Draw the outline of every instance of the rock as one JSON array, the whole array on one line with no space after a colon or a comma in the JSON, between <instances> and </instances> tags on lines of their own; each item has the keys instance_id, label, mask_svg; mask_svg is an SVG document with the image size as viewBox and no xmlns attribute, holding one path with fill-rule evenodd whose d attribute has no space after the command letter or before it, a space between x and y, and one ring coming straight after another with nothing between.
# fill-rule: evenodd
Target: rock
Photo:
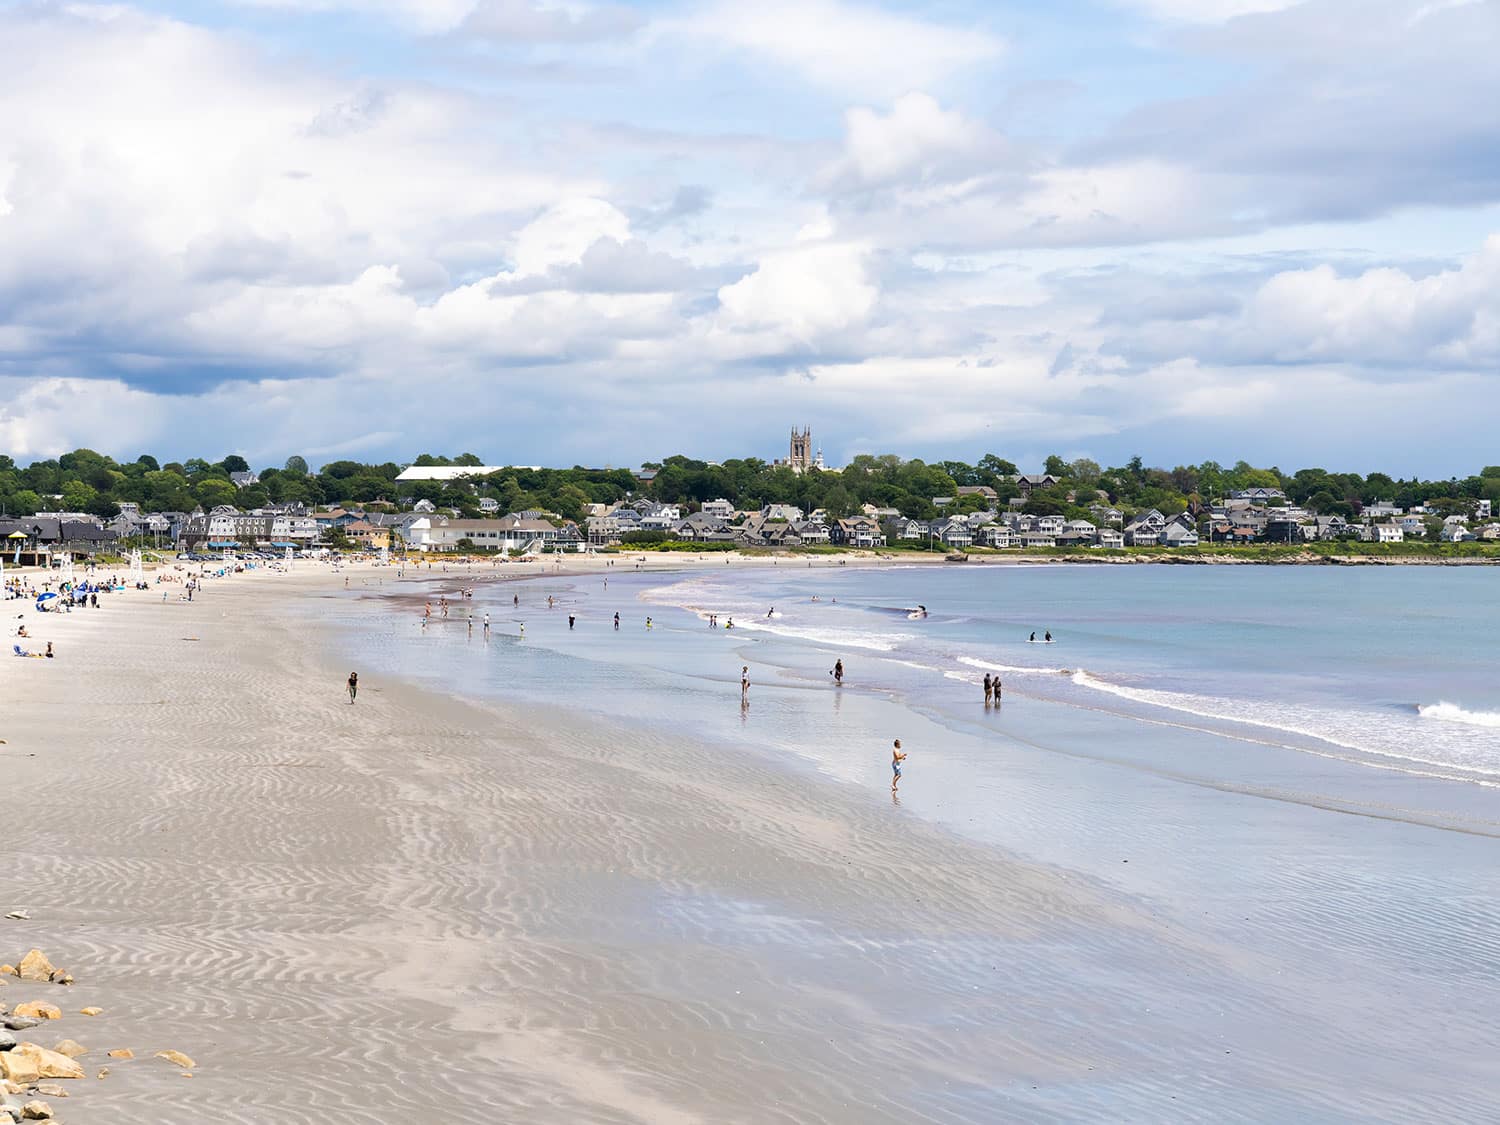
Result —
<instances>
[{"instance_id":1,"label":"rock","mask_svg":"<svg viewBox=\"0 0 1500 1125\"><path fill-rule=\"evenodd\" d=\"M23 1042L14 1049L0 1054L0 1066L7 1071L6 1076L15 1081L22 1082L53 1078L80 1079L84 1077L83 1067L71 1058L29 1042ZM19 1073L30 1073L35 1076L29 1079L20 1077ZM16 1068L18 1073L10 1073L12 1063Z\"/></svg>"},{"instance_id":2,"label":"rock","mask_svg":"<svg viewBox=\"0 0 1500 1125\"><path fill-rule=\"evenodd\" d=\"M16 1122L20 1120L21 1110L19 1107L8 1105L0 1105L0 1114L4 1115L0 1120L6 1122Z\"/></svg>"},{"instance_id":3,"label":"rock","mask_svg":"<svg viewBox=\"0 0 1500 1125\"><path fill-rule=\"evenodd\" d=\"M38 1061L32 1057L18 1049L0 1053L0 1071L7 1080L24 1086L36 1082L40 1077Z\"/></svg>"},{"instance_id":4,"label":"rock","mask_svg":"<svg viewBox=\"0 0 1500 1125\"><path fill-rule=\"evenodd\" d=\"M173 1050L163 1050L156 1053L155 1057L165 1059L185 1069L190 1069L196 1065L191 1058L180 1052Z\"/></svg>"},{"instance_id":5,"label":"rock","mask_svg":"<svg viewBox=\"0 0 1500 1125\"><path fill-rule=\"evenodd\" d=\"M19 909L8 912L4 917L11 920L30 920L30 914L28 910L24 909Z\"/></svg>"},{"instance_id":6,"label":"rock","mask_svg":"<svg viewBox=\"0 0 1500 1125\"><path fill-rule=\"evenodd\" d=\"M102 1008L92 1007L86 1007L80 1010L80 1014L91 1017L101 1015L103 1010Z\"/></svg>"},{"instance_id":7,"label":"rock","mask_svg":"<svg viewBox=\"0 0 1500 1125\"><path fill-rule=\"evenodd\" d=\"M42 1083L37 1085L35 1092L45 1097L66 1098L69 1096L68 1092L62 1087L54 1083Z\"/></svg>"},{"instance_id":8,"label":"rock","mask_svg":"<svg viewBox=\"0 0 1500 1125\"><path fill-rule=\"evenodd\" d=\"M101 1067L96 1076L98 1080L104 1079L110 1072L108 1067Z\"/></svg>"},{"instance_id":9,"label":"rock","mask_svg":"<svg viewBox=\"0 0 1500 1125\"><path fill-rule=\"evenodd\" d=\"M0 1091L9 1094L19 1094L24 1092L24 1087L8 1079L0 1078Z\"/></svg>"},{"instance_id":10,"label":"rock","mask_svg":"<svg viewBox=\"0 0 1500 1125\"><path fill-rule=\"evenodd\" d=\"M53 1118L53 1111L48 1103L38 1100L34 1100L23 1105L21 1111L21 1119L32 1120L43 1120Z\"/></svg>"},{"instance_id":11,"label":"rock","mask_svg":"<svg viewBox=\"0 0 1500 1125\"><path fill-rule=\"evenodd\" d=\"M9 964L0 965L0 975L16 975L17 971L15 967Z\"/></svg>"},{"instance_id":12,"label":"rock","mask_svg":"<svg viewBox=\"0 0 1500 1125\"><path fill-rule=\"evenodd\" d=\"M39 1019L43 1020L52 1019L60 1019L62 1013L56 1006L39 1001L34 1001L17 1005L8 1019L23 1018ZM18 1030L12 1025L8 1024L14 1030Z\"/></svg>"},{"instance_id":13,"label":"rock","mask_svg":"<svg viewBox=\"0 0 1500 1125\"><path fill-rule=\"evenodd\" d=\"M88 1053L88 1049L71 1039L64 1039L56 1044L53 1050L70 1058L77 1058Z\"/></svg>"},{"instance_id":14,"label":"rock","mask_svg":"<svg viewBox=\"0 0 1500 1125\"><path fill-rule=\"evenodd\" d=\"M18 967L17 974L22 980L39 981L49 981L56 970L44 953L38 949L32 949L25 956Z\"/></svg>"},{"instance_id":15,"label":"rock","mask_svg":"<svg viewBox=\"0 0 1500 1125\"><path fill-rule=\"evenodd\" d=\"M133 1050L126 1048L111 1050L107 1052L108 1057L119 1059L134 1059Z\"/></svg>"},{"instance_id":16,"label":"rock","mask_svg":"<svg viewBox=\"0 0 1500 1125\"><path fill-rule=\"evenodd\" d=\"M15 1047L17 1042L14 1036L7 1032L0 1032L0 1051L8 1051Z\"/></svg>"},{"instance_id":17,"label":"rock","mask_svg":"<svg viewBox=\"0 0 1500 1125\"><path fill-rule=\"evenodd\" d=\"M38 1018L19 1015L13 1013L0 1018L6 1028L13 1031L27 1030L38 1025L43 1021Z\"/></svg>"},{"instance_id":18,"label":"rock","mask_svg":"<svg viewBox=\"0 0 1500 1125\"><path fill-rule=\"evenodd\" d=\"M75 982L72 975L66 971L61 969L56 969L50 975L49 979L54 983L65 985L71 985Z\"/></svg>"}]
</instances>

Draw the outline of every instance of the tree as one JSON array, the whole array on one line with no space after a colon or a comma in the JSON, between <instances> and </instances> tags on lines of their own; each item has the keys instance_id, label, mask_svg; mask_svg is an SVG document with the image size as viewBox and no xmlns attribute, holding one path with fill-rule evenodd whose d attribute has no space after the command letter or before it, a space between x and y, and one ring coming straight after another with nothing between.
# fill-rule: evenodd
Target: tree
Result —
<instances>
[{"instance_id":1,"label":"tree","mask_svg":"<svg viewBox=\"0 0 1500 1125\"><path fill-rule=\"evenodd\" d=\"M1068 475L1068 464L1059 455L1050 455L1044 460L1044 473L1060 478Z\"/></svg>"},{"instance_id":2,"label":"tree","mask_svg":"<svg viewBox=\"0 0 1500 1125\"><path fill-rule=\"evenodd\" d=\"M199 481L193 488L193 492L198 502L207 510L219 505L234 505L238 496L238 491L232 483L216 478L206 478Z\"/></svg>"},{"instance_id":3,"label":"tree","mask_svg":"<svg viewBox=\"0 0 1500 1125\"><path fill-rule=\"evenodd\" d=\"M977 467L981 472L988 475L992 478L1015 476L1019 474L1019 469L1013 462L999 457L992 453L988 453L979 459ZM993 483L992 479L989 483Z\"/></svg>"},{"instance_id":4,"label":"tree","mask_svg":"<svg viewBox=\"0 0 1500 1125\"><path fill-rule=\"evenodd\" d=\"M135 463L142 466L148 471L158 471L160 468L158 461L153 457L147 454L143 454L137 458Z\"/></svg>"},{"instance_id":5,"label":"tree","mask_svg":"<svg viewBox=\"0 0 1500 1125\"><path fill-rule=\"evenodd\" d=\"M64 510L78 512L87 511L95 501L98 495L97 491L90 485L81 481L74 480L66 482L62 489L63 504Z\"/></svg>"},{"instance_id":6,"label":"tree","mask_svg":"<svg viewBox=\"0 0 1500 1125\"><path fill-rule=\"evenodd\" d=\"M471 453L464 453L453 459L453 464L459 466L481 466L485 463L478 455Z\"/></svg>"},{"instance_id":7,"label":"tree","mask_svg":"<svg viewBox=\"0 0 1500 1125\"><path fill-rule=\"evenodd\" d=\"M308 473L308 463L301 455L292 455L286 459L284 470L287 474L299 477L305 477Z\"/></svg>"},{"instance_id":8,"label":"tree","mask_svg":"<svg viewBox=\"0 0 1500 1125\"><path fill-rule=\"evenodd\" d=\"M29 489L23 489L13 494L7 506L13 510L14 514L25 515L33 515L41 506L40 496L34 491Z\"/></svg>"},{"instance_id":9,"label":"tree","mask_svg":"<svg viewBox=\"0 0 1500 1125\"><path fill-rule=\"evenodd\" d=\"M1068 464L1066 473L1057 475L1065 476L1081 484L1092 485L1099 479L1101 472L1099 464L1094 460L1087 458L1079 458Z\"/></svg>"},{"instance_id":10,"label":"tree","mask_svg":"<svg viewBox=\"0 0 1500 1125\"><path fill-rule=\"evenodd\" d=\"M245 458L237 454L230 454L219 463L226 473L249 472L249 465Z\"/></svg>"}]
</instances>

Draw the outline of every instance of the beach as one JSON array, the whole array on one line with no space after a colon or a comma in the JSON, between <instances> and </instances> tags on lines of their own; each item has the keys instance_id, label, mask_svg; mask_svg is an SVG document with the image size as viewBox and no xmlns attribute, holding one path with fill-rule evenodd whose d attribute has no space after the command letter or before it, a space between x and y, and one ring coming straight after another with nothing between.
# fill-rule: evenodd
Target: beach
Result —
<instances>
[{"instance_id":1,"label":"beach","mask_svg":"<svg viewBox=\"0 0 1500 1125\"><path fill-rule=\"evenodd\" d=\"M706 665L696 613L660 590L692 575L635 573L504 570L297 567L210 580L190 605L147 591L106 596L100 609L30 622L58 659L4 662L10 902L32 917L0 922L4 960L38 947L77 978L72 986L7 981L0 1000L56 1002L64 1018L26 1033L45 1046L66 1035L86 1045L88 1077L53 1105L63 1121L886 1122L1481 1119L1500 1105L1493 1050L1493 808L1450 780L1399 780L1422 794L1396 810L1354 770L1281 746L1251 792L1231 772L1183 787L1169 775L1221 732L1165 731L1146 771L1117 743L1105 764L1049 752L1063 727L1028 717L1067 705L1017 679L1014 728L982 745L938 712L896 701L899 682L831 697L800 637L766 637L747 711L738 708L737 654ZM967 831L962 790L1004 766L993 822ZM916 746L899 796L888 792L891 724ZM630 615L616 656L599 588L606 574ZM1423 848L1440 857L1451 887L1418 886ZM1431 939L1389 906L1427 901ZM1377 856L1366 903L1342 875ZM450 619L421 628L421 604L454 597ZM1252 872L1240 895L1221 884L1232 857ZM468 636L464 617L493 612L494 639ZM1321 915L1328 949L1292 952ZM191 1076L154 1053L170 1047L192 1057ZM1286 865L1294 849L1337 874ZM961 756L972 742L994 759L982 768ZM351 667L361 674L357 703L343 689ZM1116 722L1074 707L1067 722ZM691 572L724 582L715 558ZM1380 995L1392 981L1427 995ZM1417 948L1447 931L1454 948Z\"/></svg>"}]
</instances>

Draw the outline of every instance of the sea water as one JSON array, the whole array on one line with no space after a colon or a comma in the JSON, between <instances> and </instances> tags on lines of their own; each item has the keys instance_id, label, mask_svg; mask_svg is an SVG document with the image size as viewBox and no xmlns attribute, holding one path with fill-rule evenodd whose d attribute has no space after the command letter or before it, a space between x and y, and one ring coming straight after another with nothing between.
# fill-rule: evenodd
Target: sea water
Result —
<instances>
[{"instance_id":1,"label":"sea water","mask_svg":"<svg viewBox=\"0 0 1500 1125\"><path fill-rule=\"evenodd\" d=\"M1250 1119L1455 1119L1500 1102L1500 653L1500 571L1488 568L901 566L874 569L788 563L755 569L705 564L684 574L620 573L483 585L423 629L415 604L360 619L355 640L361 655L459 694L567 710L614 724L668 729L819 784L849 785L890 806L892 816L918 816L1085 880L1181 933L1180 948L1144 952L1122 934L1098 1019L1118 1036L1135 1026L1161 1050L1202 1051L1206 1035L1222 1035L1239 1055L1222 1063L1226 1102ZM890 743L899 736L910 756L899 793L890 793ZM1003 680L1003 702L986 708L980 683L987 672ZM1057 947L1029 951L1039 970L1065 956ZM1051 1108L1066 1117L1081 1111L1076 1089ZM433 583L451 593L467 579L455 573ZM749 667L749 701L741 702L741 667ZM1123 1091L1092 1090L1102 1108ZM1091 980L1102 965L1076 965Z\"/></svg>"}]
</instances>

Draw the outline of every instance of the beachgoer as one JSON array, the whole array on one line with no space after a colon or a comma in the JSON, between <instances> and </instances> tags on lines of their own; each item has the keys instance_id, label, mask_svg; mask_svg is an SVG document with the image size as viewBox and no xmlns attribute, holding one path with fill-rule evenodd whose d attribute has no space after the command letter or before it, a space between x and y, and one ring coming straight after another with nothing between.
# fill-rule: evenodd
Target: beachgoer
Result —
<instances>
[{"instance_id":1,"label":"beachgoer","mask_svg":"<svg viewBox=\"0 0 1500 1125\"><path fill-rule=\"evenodd\" d=\"M833 671L833 675L837 686L841 685L844 673L844 668L841 659L837 659Z\"/></svg>"},{"instance_id":2,"label":"beachgoer","mask_svg":"<svg viewBox=\"0 0 1500 1125\"><path fill-rule=\"evenodd\" d=\"M741 681L742 697L742 701L747 701L748 697L748 691L750 684L748 676L748 666L742 666L742 677Z\"/></svg>"},{"instance_id":3,"label":"beachgoer","mask_svg":"<svg viewBox=\"0 0 1500 1125\"><path fill-rule=\"evenodd\" d=\"M996 674L993 680L993 684L994 702L998 705L1001 700L1002 689L1000 677Z\"/></svg>"},{"instance_id":4,"label":"beachgoer","mask_svg":"<svg viewBox=\"0 0 1500 1125\"><path fill-rule=\"evenodd\" d=\"M615 631L618 631L620 627L620 616L618 612L616 612L613 619L613 623Z\"/></svg>"},{"instance_id":5,"label":"beachgoer","mask_svg":"<svg viewBox=\"0 0 1500 1125\"><path fill-rule=\"evenodd\" d=\"M774 615L775 611L773 605L768 611L767 615L767 619L771 619Z\"/></svg>"},{"instance_id":6,"label":"beachgoer","mask_svg":"<svg viewBox=\"0 0 1500 1125\"><path fill-rule=\"evenodd\" d=\"M575 623L576 619L574 615L569 615L568 620L570 630L573 630Z\"/></svg>"},{"instance_id":7,"label":"beachgoer","mask_svg":"<svg viewBox=\"0 0 1500 1125\"><path fill-rule=\"evenodd\" d=\"M653 628L653 623L652 618L648 616L645 622L645 627L649 630Z\"/></svg>"},{"instance_id":8,"label":"beachgoer","mask_svg":"<svg viewBox=\"0 0 1500 1125\"><path fill-rule=\"evenodd\" d=\"M486 637L488 637L490 632L490 615L485 612L483 619L483 632Z\"/></svg>"},{"instance_id":9,"label":"beachgoer","mask_svg":"<svg viewBox=\"0 0 1500 1125\"><path fill-rule=\"evenodd\" d=\"M1036 642L1036 636L1034 630L1030 635L1029 642Z\"/></svg>"},{"instance_id":10,"label":"beachgoer","mask_svg":"<svg viewBox=\"0 0 1500 1125\"><path fill-rule=\"evenodd\" d=\"M54 658L53 643L52 641L48 641L46 646L45 657L49 659Z\"/></svg>"},{"instance_id":11,"label":"beachgoer","mask_svg":"<svg viewBox=\"0 0 1500 1125\"><path fill-rule=\"evenodd\" d=\"M897 739L893 742L892 765L893 774L892 791L896 791L902 775L902 764L908 755L901 748L901 741Z\"/></svg>"},{"instance_id":12,"label":"beachgoer","mask_svg":"<svg viewBox=\"0 0 1500 1125\"><path fill-rule=\"evenodd\" d=\"M519 634L522 639L524 639L525 631L525 624L520 622L519 629Z\"/></svg>"},{"instance_id":13,"label":"beachgoer","mask_svg":"<svg viewBox=\"0 0 1500 1125\"><path fill-rule=\"evenodd\" d=\"M468 615L467 624L467 632L470 637L472 636L473 626L474 622L472 613Z\"/></svg>"},{"instance_id":14,"label":"beachgoer","mask_svg":"<svg viewBox=\"0 0 1500 1125\"><path fill-rule=\"evenodd\" d=\"M1052 637L1049 630L1045 633L1044 640L1047 643L1051 643Z\"/></svg>"},{"instance_id":15,"label":"beachgoer","mask_svg":"<svg viewBox=\"0 0 1500 1125\"><path fill-rule=\"evenodd\" d=\"M519 597L516 593L513 597L513 606L518 607L519 603Z\"/></svg>"},{"instance_id":16,"label":"beachgoer","mask_svg":"<svg viewBox=\"0 0 1500 1125\"><path fill-rule=\"evenodd\" d=\"M727 621L725 628L728 629L733 629L734 627L732 616Z\"/></svg>"},{"instance_id":17,"label":"beachgoer","mask_svg":"<svg viewBox=\"0 0 1500 1125\"><path fill-rule=\"evenodd\" d=\"M984 697L986 705L991 704L993 690L991 677L987 672L983 678Z\"/></svg>"},{"instance_id":18,"label":"beachgoer","mask_svg":"<svg viewBox=\"0 0 1500 1125\"><path fill-rule=\"evenodd\" d=\"M358 687L358 679L357 672L351 672L347 681L347 688L351 704L355 703Z\"/></svg>"}]
</instances>

